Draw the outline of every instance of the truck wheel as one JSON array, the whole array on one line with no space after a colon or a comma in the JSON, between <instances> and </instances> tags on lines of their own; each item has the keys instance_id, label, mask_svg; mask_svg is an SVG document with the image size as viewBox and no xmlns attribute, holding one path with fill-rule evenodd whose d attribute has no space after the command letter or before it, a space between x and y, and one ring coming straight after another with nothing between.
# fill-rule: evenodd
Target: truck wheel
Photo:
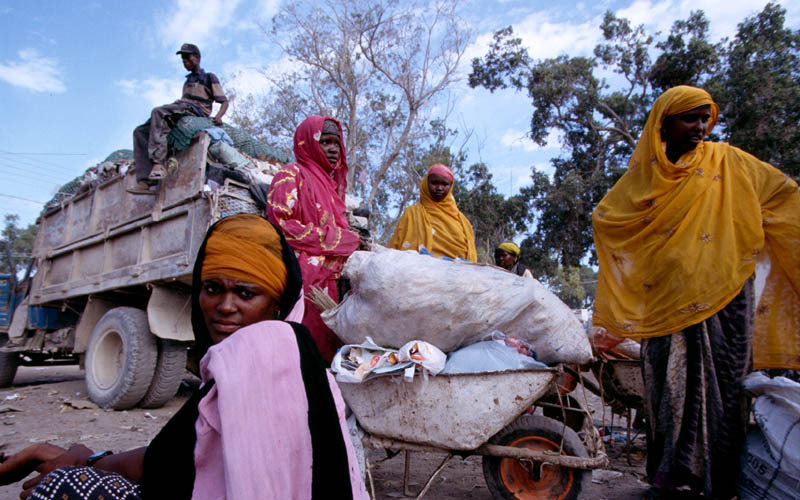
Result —
<instances>
[{"instance_id":1,"label":"truck wheel","mask_svg":"<svg viewBox=\"0 0 800 500\"><path fill-rule=\"evenodd\" d=\"M150 386L155 369L158 354L156 338L150 331L146 312L132 307L117 307L106 312L92 331L85 361L87 391L90 399L101 407L121 410L133 407L142 399Z\"/></svg>"},{"instance_id":2,"label":"truck wheel","mask_svg":"<svg viewBox=\"0 0 800 500\"><path fill-rule=\"evenodd\" d=\"M143 408L158 408L162 406L176 395L186 369L187 349L186 344L171 339L157 339L158 347L158 359L153 378L148 390L138 405Z\"/></svg>"},{"instance_id":3,"label":"truck wheel","mask_svg":"<svg viewBox=\"0 0 800 500\"><path fill-rule=\"evenodd\" d=\"M19 355L15 352L0 352L0 388L4 388L10 386L13 382L19 363Z\"/></svg>"},{"instance_id":4,"label":"truck wheel","mask_svg":"<svg viewBox=\"0 0 800 500\"><path fill-rule=\"evenodd\" d=\"M535 499L571 500L578 499L582 492L587 492L591 482L591 472L560 466L535 464L525 464L517 459L497 457L483 456L484 476L489 490L495 500L512 500ZM546 417L532 415L520 417L490 439L489 443L540 451L558 451L563 427L561 423ZM568 427L564 431L563 455L587 457L588 453L576 433Z\"/></svg>"}]
</instances>

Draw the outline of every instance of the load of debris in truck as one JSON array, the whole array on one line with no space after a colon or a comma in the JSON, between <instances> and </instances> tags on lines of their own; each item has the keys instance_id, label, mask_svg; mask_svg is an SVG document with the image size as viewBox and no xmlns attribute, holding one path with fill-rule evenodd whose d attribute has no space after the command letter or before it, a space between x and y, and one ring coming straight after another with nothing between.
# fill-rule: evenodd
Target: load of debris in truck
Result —
<instances>
[{"instance_id":1,"label":"load of debris in truck","mask_svg":"<svg viewBox=\"0 0 800 500\"><path fill-rule=\"evenodd\" d=\"M188 148L194 136L199 132L205 130L211 136L207 170L208 179L219 185L223 185L224 179L229 178L245 184L269 184L274 173L283 165L292 161L290 156L271 147L239 128L226 124L217 127L210 118L187 116L179 120L168 136L168 144L173 152L183 151ZM129 149L121 149L112 153L101 162L88 168L82 175L63 185L54 196L45 206L45 211L58 206L76 195L92 189L118 175L124 175L133 165L133 151Z\"/></svg>"}]
</instances>

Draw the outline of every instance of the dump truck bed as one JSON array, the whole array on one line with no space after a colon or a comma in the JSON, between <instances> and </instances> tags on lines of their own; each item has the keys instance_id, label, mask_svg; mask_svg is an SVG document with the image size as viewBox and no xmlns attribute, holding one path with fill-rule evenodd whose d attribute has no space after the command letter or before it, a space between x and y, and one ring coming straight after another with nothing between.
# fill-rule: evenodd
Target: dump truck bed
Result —
<instances>
[{"instance_id":1,"label":"dump truck bed","mask_svg":"<svg viewBox=\"0 0 800 500\"><path fill-rule=\"evenodd\" d=\"M43 214L34 248L34 255L38 261L38 271L33 280L30 297L30 305L42 305L125 287L177 280L190 284L193 261L212 217L209 200L203 197L207 149L210 137L202 132L196 137L191 146L177 155L179 166L171 171L154 195L131 194L126 190L136 183L132 167L125 175L118 175L88 191L77 195Z\"/></svg>"}]
</instances>

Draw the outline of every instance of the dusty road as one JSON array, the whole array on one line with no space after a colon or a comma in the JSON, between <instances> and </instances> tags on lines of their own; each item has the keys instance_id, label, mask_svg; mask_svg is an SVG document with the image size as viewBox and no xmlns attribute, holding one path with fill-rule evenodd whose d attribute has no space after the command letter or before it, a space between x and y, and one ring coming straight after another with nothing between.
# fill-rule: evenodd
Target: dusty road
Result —
<instances>
[{"instance_id":1,"label":"dusty road","mask_svg":"<svg viewBox=\"0 0 800 500\"><path fill-rule=\"evenodd\" d=\"M0 452L12 453L32 443L45 441L64 446L80 441L94 450L110 449L120 451L145 445L180 407L199 381L188 374L178 396L164 407L153 410L106 411L96 408L87 401L82 371L76 366L56 367L20 367L12 387L0 391ZM592 488L583 498L595 500L627 500L638 499L647 486L641 480L644 475L644 441L641 437L633 441L630 463L620 444L612 444L606 449L612 461L607 472L596 472ZM437 478L425 498L451 500L490 500L491 496L484 480L480 457L459 458L455 457ZM403 499L403 481L404 459L402 454L387 460L384 451L368 449L367 458L371 462L376 499ZM444 455L416 453L412 455L410 481L412 491L418 491L429 475L440 463ZM18 485L0 486L0 499L17 498L20 490ZM590 407L595 408L594 419L597 425L602 424L602 408L597 400L593 400ZM606 426L611 423L606 410Z\"/></svg>"}]
</instances>

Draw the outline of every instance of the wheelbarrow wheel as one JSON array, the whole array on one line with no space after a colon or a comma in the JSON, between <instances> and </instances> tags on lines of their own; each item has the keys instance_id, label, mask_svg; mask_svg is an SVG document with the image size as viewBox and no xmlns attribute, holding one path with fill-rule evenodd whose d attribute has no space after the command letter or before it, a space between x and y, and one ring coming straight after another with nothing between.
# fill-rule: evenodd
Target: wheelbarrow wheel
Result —
<instances>
[{"instance_id":1,"label":"wheelbarrow wheel","mask_svg":"<svg viewBox=\"0 0 800 500\"><path fill-rule=\"evenodd\" d=\"M569 500L578 499L582 492L587 492L591 482L591 472L584 470L546 464L526 464L519 460L511 458L484 456L483 461L484 476L489 490L496 500L533 500L537 499L560 500ZM564 428L562 423L546 417L535 415L526 415L517 419L489 440L493 444L523 448L538 451L558 451L563 428L564 438L562 454L580 457L588 457L588 453L576 433L568 427Z\"/></svg>"},{"instance_id":2,"label":"wheelbarrow wheel","mask_svg":"<svg viewBox=\"0 0 800 500\"><path fill-rule=\"evenodd\" d=\"M564 404L566 408L569 408L580 411L566 410L562 412L561 408L556 408L548 406L542 408L544 416L562 422L566 414L567 426L576 432L580 432L587 417L586 411L578 400L569 395L562 395L560 402L558 396L554 394L541 399L540 401L557 406Z\"/></svg>"}]
</instances>

